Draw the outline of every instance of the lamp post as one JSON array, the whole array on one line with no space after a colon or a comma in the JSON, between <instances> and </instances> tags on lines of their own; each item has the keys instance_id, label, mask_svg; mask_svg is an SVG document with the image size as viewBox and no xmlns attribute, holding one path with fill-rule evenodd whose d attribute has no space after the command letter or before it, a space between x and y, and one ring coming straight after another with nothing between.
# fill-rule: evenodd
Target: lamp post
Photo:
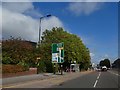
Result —
<instances>
[{"instance_id":1,"label":"lamp post","mask_svg":"<svg viewBox=\"0 0 120 90\"><path fill-rule=\"evenodd\" d=\"M41 23L42 19L44 19L46 17L50 17L51 15L49 13L48 15L41 17L40 17L39 30L39 39L38 44L39 46L41 42L40 37L41 39L41 30L42 32L41 27Z\"/></svg>"}]
</instances>

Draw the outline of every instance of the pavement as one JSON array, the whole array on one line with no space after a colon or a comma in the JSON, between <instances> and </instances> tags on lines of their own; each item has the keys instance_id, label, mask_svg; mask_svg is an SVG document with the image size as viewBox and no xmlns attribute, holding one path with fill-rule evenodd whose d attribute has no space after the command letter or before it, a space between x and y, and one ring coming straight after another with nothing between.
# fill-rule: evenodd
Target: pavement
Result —
<instances>
[{"instance_id":1,"label":"pavement","mask_svg":"<svg viewBox=\"0 0 120 90\"><path fill-rule=\"evenodd\" d=\"M43 73L41 74L35 74L31 75L19 76L15 77L3 78L2 81L2 85L12 84L17 83L25 82L35 80L41 80L50 78L55 77L58 75L54 75L51 73ZM0 80L1 80L1 79L0 78Z\"/></svg>"},{"instance_id":2,"label":"pavement","mask_svg":"<svg viewBox=\"0 0 120 90\"><path fill-rule=\"evenodd\" d=\"M3 79L3 83L2 88L49 88L55 85L58 85L64 82L78 77L91 72L93 71L88 71L86 72L81 72L69 73L65 73L62 75L45 74L32 75L28 76L23 76L11 78L7 78Z\"/></svg>"}]
</instances>

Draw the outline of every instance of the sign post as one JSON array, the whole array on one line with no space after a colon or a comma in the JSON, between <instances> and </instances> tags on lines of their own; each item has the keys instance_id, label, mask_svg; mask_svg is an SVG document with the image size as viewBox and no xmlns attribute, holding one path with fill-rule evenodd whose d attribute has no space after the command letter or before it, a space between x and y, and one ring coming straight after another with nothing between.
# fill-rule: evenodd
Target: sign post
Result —
<instances>
[{"instance_id":1,"label":"sign post","mask_svg":"<svg viewBox=\"0 0 120 90\"><path fill-rule=\"evenodd\" d=\"M52 46L52 64L53 62L55 66L55 63L60 63L61 65L60 64L61 70L61 75L62 73L62 68L63 68L62 64L64 61L64 43L53 43Z\"/></svg>"},{"instance_id":2,"label":"sign post","mask_svg":"<svg viewBox=\"0 0 120 90\"><path fill-rule=\"evenodd\" d=\"M61 63L61 75L63 75L63 65Z\"/></svg>"},{"instance_id":3,"label":"sign post","mask_svg":"<svg viewBox=\"0 0 120 90\"><path fill-rule=\"evenodd\" d=\"M54 62L54 75L56 72L56 67Z\"/></svg>"}]
</instances>

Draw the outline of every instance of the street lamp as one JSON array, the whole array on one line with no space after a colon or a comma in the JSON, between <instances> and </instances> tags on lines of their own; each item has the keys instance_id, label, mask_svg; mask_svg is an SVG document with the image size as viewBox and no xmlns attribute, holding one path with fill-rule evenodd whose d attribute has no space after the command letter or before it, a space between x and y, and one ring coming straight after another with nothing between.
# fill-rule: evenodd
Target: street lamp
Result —
<instances>
[{"instance_id":1,"label":"street lamp","mask_svg":"<svg viewBox=\"0 0 120 90\"><path fill-rule=\"evenodd\" d=\"M41 23L42 19L46 17L50 17L51 15L49 13L48 15L41 17L40 18L39 31L39 39L38 43L40 46L41 40L40 42L41 34Z\"/></svg>"}]
</instances>

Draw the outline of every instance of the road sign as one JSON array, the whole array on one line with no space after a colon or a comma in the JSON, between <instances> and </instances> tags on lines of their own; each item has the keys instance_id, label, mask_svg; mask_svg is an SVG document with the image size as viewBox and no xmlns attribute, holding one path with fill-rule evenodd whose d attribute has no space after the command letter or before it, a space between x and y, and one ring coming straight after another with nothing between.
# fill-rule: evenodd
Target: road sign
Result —
<instances>
[{"instance_id":1,"label":"road sign","mask_svg":"<svg viewBox=\"0 0 120 90\"><path fill-rule=\"evenodd\" d=\"M58 51L58 44L52 44L52 53L58 53L59 49Z\"/></svg>"},{"instance_id":2,"label":"road sign","mask_svg":"<svg viewBox=\"0 0 120 90\"><path fill-rule=\"evenodd\" d=\"M64 44L62 43L53 43L52 46L52 63L63 63L64 61Z\"/></svg>"},{"instance_id":3,"label":"road sign","mask_svg":"<svg viewBox=\"0 0 120 90\"><path fill-rule=\"evenodd\" d=\"M53 63L57 63L58 61L58 53L52 53L52 61Z\"/></svg>"}]
</instances>

